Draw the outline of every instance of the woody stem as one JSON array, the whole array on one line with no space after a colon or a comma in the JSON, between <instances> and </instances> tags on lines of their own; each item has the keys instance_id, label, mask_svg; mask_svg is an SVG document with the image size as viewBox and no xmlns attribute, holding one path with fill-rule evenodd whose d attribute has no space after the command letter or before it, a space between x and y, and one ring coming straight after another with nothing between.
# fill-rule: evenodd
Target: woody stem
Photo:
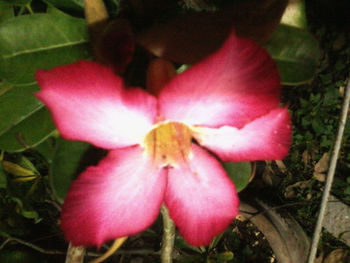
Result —
<instances>
[{"instance_id":1,"label":"woody stem","mask_svg":"<svg viewBox=\"0 0 350 263\"><path fill-rule=\"evenodd\" d=\"M161 262L164 263L172 263L172 254L174 245L175 235L175 227L174 223L170 217L169 214L168 210L165 206L164 203L161 208L161 212L163 219L163 235L162 239L161 258Z\"/></svg>"}]
</instances>

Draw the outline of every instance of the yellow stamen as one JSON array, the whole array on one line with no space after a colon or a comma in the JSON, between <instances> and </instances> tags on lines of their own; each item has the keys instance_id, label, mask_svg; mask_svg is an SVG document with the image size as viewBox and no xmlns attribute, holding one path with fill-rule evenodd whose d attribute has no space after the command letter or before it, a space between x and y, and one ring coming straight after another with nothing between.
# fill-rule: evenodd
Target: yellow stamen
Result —
<instances>
[{"instance_id":1,"label":"yellow stamen","mask_svg":"<svg viewBox=\"0 0 350 263\"><path fill-rule=\"evenodd\" d=\"M168 166L176 167L178 163L186 161L189 156L191 150L191 146L192 134L190 128L184 124L175 122L168 122L166 123L162 123L158 125L147 134L145 138L144 143L145 152L151 157L155 164L163 167Z\"/></svg>"}]
</instances>

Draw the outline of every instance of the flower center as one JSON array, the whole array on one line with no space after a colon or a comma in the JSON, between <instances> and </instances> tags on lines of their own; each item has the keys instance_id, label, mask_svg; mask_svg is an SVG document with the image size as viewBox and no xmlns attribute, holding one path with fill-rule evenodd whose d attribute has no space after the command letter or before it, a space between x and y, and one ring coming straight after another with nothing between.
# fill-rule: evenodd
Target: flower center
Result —
<instances>
[{"instance_id":1,"label":"flower center","mask_svg":"<svg viewBox=\"0 0 350 263\"><path fill-rule=\"evenodd\" d=\"M175 122L166 122L158 125L149 132L145 137L144 144L145 152L150 156L151 156L156 165L165 166L169 166L176 167L178 163L186 161L191 151L191 142L192 136L191 131L189 127L183 124Z\"/></svg>"}]
</instances>

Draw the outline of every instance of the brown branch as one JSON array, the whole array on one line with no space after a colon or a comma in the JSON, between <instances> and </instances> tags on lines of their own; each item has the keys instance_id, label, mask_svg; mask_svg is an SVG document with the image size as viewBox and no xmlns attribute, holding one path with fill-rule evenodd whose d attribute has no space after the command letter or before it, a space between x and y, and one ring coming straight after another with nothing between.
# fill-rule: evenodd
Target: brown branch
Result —
<instances>
[{"instance_id":1,"label":"brown branch","mask_svg":"<svg viewBox=\"0 0 350 263\"><path fill-rule=\"evenodd\" d=\"M65 263L83 263L85 254L85 250L86 250L84 246L73 246L70 242L67 251L67 253Z\"/></svg>"}]
</instances>

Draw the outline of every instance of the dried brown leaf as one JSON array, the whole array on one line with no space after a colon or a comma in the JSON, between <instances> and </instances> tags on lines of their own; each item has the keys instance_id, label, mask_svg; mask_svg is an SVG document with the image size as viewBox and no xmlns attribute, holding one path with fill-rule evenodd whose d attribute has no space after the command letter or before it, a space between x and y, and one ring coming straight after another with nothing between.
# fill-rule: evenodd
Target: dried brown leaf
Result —
<instances>
[{"instance_id":1,"label":"dried brown leaf","mask_svg":"<svg viewBox=\"0 0 350 263\"><path fill-rule=\"evenodd\" d=\"M323 263L345 263L349 262L350 259L349 254L346 250L342 249L336 249L329 253L328 256L324 259Z\"/></svg>"},{"instance_id":2,"label":"dried brown leaf","mask_svg":"<svg viewBox=\"0 0 350 263\"><path fill-rule=\"evenodd\" d=\"M320 182L325 182L326 178L326 174L322 173L320 173L314 172L313 174L313 178Z\"/></svg>"},{"instance_id":3,"label":"dried brown leaf","mask_svg":"<svg viewBox=\"0 0 350 263\"><path fill-rule=\"evenodd\" d=\"M322 263L323 261L323 255L318 256L316 259L315 259L313 263Z\"/></svg>"},{"instance_id":4,"label":"dried brown leaf","mask_svg":"<svg viewBox=\"0 0 350 263\"><path fill-rule=\"evenodd\" d=\"M286 173L287 172L287 168L283 162L282 160L276 160L275 162L277 166L282 173Z\"/></svg>"},{"instance_id":5,"label":"dried brown leaf","mask_svg":"<svg viewBox=\"0 0 350 263\"><path fill-rule=\"evenodd\" d=\"M244 215L251 219L250 220L264 235L268 241L276 257L278 262L289 263L298 263L305 262L306 260L310 244L308 237L298 223L288 214L284 214L283 217L270 207L256 199L260 210L261 208L264 212L251 217L251 213L255 213L259 210L248 204L243 201L240 204L240 209Z\"/></svg>"},{"instance_id":6,"label":"dried brown leaf","mask_svg":"<svg viewBox=\"0 0 350 263\"><path fill-rule=\"evenodd\" d=\"M311 182L312 184L311 180L304 180L306 181L301 181L297 182L294 184L287 186L285 191L284 195L286 198L290 198L294 197L296 193L295 189L297 189L298 188L302 190L305 189L310 186Z\"/></svg>"},{"instance_id":7,"label":"dried brown leaf","mask_svg":"<svg viewBox=\"0 0 350 263\"><path fill-rule=\"evenodd\" d=\"M320 160L317 162L314 168L314 171L317 173L324 173L328 170L329 166L329 156L327 152L325 153L324 153Z\"/></svg>"},{"instance_id":8,"label":"dried brown leaf","mask_svg":"<svg viewBox=\"0 0 350 263\"><path fill-rule=\"evenodd\" d=\"M99 23L108 19L108 15L107 10L104 4L103 0L84 0L84 7L85 17L87 25L92 25L98 23Z\"/></svg>"},{"instance_id":9,"label":"dried brown leaf","mask_svg":"<svg viewBox=\"0 0 350 263\"><path fill-rule=\"evenodd\" d=\"M307 166L309 163L311 159L311 156L308 150L305 150L302 154L302 159L305 166Z\"/></svg>"}]
</instances>

